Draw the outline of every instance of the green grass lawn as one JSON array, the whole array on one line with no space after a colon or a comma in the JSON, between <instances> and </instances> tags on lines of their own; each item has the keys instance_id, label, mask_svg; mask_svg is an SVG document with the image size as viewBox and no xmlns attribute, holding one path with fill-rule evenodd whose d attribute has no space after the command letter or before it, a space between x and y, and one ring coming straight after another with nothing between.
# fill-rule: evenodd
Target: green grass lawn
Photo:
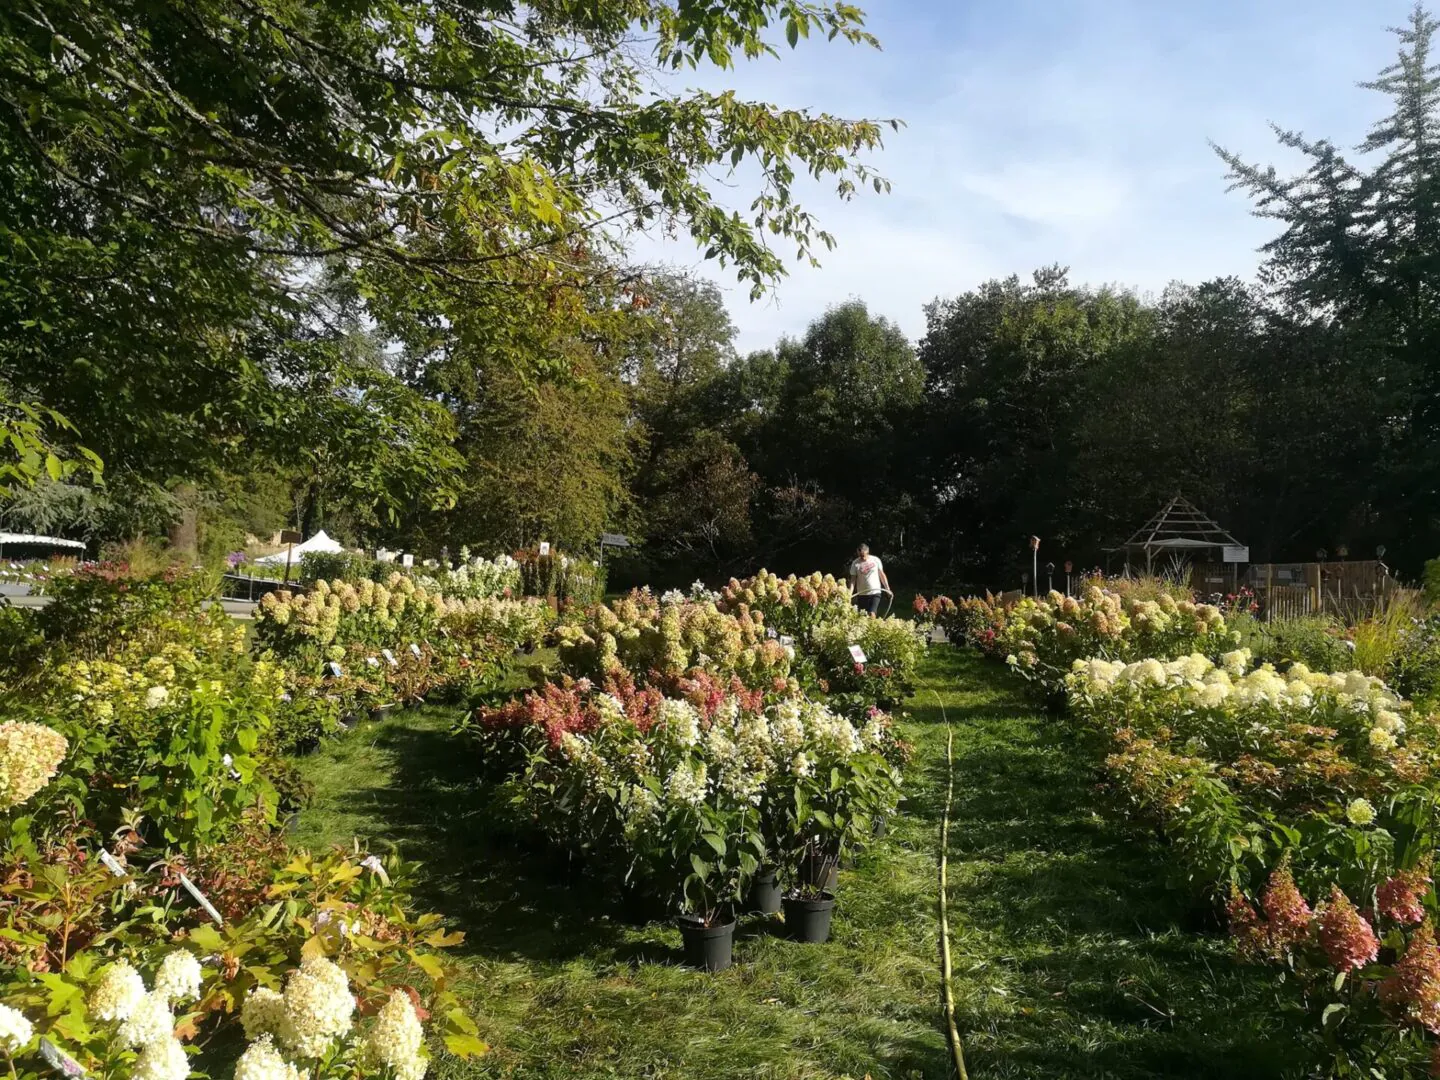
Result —
<instances>
[{"instance_id":1,"label":"green grass lawn","mask_svg":"<svg viewBox=\"0 0 1440 1080\"><path fill-rule=\"evenodd\" d=\"M1002 673L947 647L932 649L903 732L916 746L906 806L884 841L842 874L833 941L825 946L797 945L778 936L776 922L753 916L739 927L735 968L712 977L679 966L679 932L661 922L637 927L585 881L566 881L543 852L521 852L494 835L469 750L446 734L456 714L433 708L406 711L378 725L366 725L304 762L318 797L300 819L297 842L315 845L361 837L424 863L419 899L466 931L457 986L494 1050L470 1064L440 1056L437 1076L544 1078L713 1078L946 1077L952 1068L940 1025L936 918L937 846L946 768L941 698L955 731L955 812L951 828L950 877L959 1025L974 1077L1277 1076L1286 1040L1275 1037L1271 984L1233 965L1221 940L1187 927L1185 903L1159 883L1164 854L1152 841L1100 812L1090 757L1012 694Z\"/></svg>"}]
</instances>

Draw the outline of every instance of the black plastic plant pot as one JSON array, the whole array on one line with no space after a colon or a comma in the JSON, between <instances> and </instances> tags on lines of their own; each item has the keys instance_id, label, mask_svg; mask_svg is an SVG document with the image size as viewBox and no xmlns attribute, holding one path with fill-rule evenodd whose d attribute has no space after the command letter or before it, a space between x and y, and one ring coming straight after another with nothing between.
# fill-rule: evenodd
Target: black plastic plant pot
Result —
<instances>
[{"instance_id":1,"label":"black plastic plant pot","mask_svg":"<svg viewBox=\"0 0 1440 1080\"><path fill-rule=\"evenodd\" d=\"M824 892L819 899L786 896L783 900L784 918L788 935L793 940L806 943L823 943L829 940L835 897L830 892Z\"/></svg>"},{"instance_id":2,"label":"black plastic plant pot","mask_svg":"<svg viewBox=\"0 0 1440 1080\"><path fill-rule=\"evenodd\" d=\"M732 917L728 923L707 926L701 917L693 915L681 915L677 921L681 932L685 964L707 972L720 972L731 966L733 941L736 922Z\"/></svg>"},{"instance_id":3,"label":"black plastic plant pot","mask_svg":"<svg viewBox=\"0 0 1440 1080\"><path fill-rule=\"evenodd\" d=\"M818 889L828 892L834 892L838 885L838 857L830 856L808 855L802 860L799 870L800 881L805 888Z\"/></svg>"},{"instance_id":4,"label":"black plastic plant pot","mask_svg":"<svg viewBox=\"0 0 1440 1080\"><path fill-rule=\"evenodd\" d=\"M358 713L349 713L341 717L340 722L343 729L350 730L357 726L360 718Z\"/></svg>"},{"instance_id":5,"label":"black plastic plant pot","mask_svg":"<svg viewBox=\"0 0 1440 1080\"><path fill-rule=\"evenodd\" d=\"M391 716L395 709L393 704L374 706L370 709L369 714L371 721L378 722L386 720Z\"/></svg>"},{"instance_id":6,"label":"black plastic plant pot","mask_svg":"<svg viewBox=\"0 0 1440 1080\"><path fill-rule=\"evenodd\" d=\"M754 875L749 900L749 911L767 915L777 914L781 909L782 891L777 879L777 874L775 868L763 867Z\"/></svg>"}]
</instances>

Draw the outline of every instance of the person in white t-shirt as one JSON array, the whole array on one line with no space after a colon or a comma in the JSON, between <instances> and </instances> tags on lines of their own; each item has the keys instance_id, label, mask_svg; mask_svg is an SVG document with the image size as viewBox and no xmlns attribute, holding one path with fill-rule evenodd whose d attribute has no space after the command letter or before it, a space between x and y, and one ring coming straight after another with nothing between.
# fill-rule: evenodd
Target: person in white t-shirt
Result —
<instances>
[{"instance_id":1,"label":"person in white t-shirt","mask_svg":"<svg viewBox=\"0 0 1440 1080\"><path fill-rule=\"evenodd\" d=\"M878 614L882 594L891 591L881 558L870 554L868 545L861 544L849 568L848 576L852 594L852 601L857 607L873 616Z\"/></svg>"}]
</instances>

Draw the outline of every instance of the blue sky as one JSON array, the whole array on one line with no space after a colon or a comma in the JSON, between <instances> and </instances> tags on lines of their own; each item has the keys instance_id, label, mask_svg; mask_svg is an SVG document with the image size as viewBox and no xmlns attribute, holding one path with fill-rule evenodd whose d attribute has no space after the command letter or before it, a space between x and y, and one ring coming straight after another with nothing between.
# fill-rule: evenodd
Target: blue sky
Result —
<instances>
[{"instance_id":1,"label":"blue sky","mask_svg":"<svg viewBox=\"0 0 1440 1080\"><path fill-rule=\"evenodd\" d=\"M703 71L686 75L689 86L731 86L747 97L852 116L898 117L907 124L872 161L893 183L893 192L840 203L829 187L801 186L802 199L839 241L819 270L797 265L772 296L753 304L731 277L698 259L692 245L641 237L633 243L638 257L692 268L724 286L742 351L767 347L783 334L797 335L828 306L857 296L917 339L924 332L923 304L994 278L1057 262L1071 267L1071 281L1159 291L1170 281L1255 273L1258 246L1274 233L1273 223L1255 219L1242 193L1227 193L1223 165L1207 146L1211 139L1255 162L1294 165L1276 146L1268 121L1352 147L1385 107L1385 98L1355 85L1376 75L1395 55L1396 41L1386 28L1405 22L1412 0L859 0L882 51L805 41L797 51L717 76Z\"/></svg>"}]
</instances>

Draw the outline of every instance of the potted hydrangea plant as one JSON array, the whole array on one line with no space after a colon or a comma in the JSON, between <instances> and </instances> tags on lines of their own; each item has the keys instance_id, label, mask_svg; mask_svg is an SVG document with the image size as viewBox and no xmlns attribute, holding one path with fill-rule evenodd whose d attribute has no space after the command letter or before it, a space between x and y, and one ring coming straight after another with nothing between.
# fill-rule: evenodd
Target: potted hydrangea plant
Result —
<instances>
[{"instance_id":1,"label":"potted hydrangea plant","mask_svg":"<svg viewBox=\"0 0 1440 1080\"><path fill-rule=\"evenodd\" d=\"M737 807L723 799L682 802L666 818L670 852L683 879L680 884L681 913L678 919L687 964L712 973L730 967L737 907L750 878L757 871L764 849L758 828L758 815L752 807ZM698 762L693 765L693 781L703 789L704 765Z\"/></svg>"}]
</instances>

